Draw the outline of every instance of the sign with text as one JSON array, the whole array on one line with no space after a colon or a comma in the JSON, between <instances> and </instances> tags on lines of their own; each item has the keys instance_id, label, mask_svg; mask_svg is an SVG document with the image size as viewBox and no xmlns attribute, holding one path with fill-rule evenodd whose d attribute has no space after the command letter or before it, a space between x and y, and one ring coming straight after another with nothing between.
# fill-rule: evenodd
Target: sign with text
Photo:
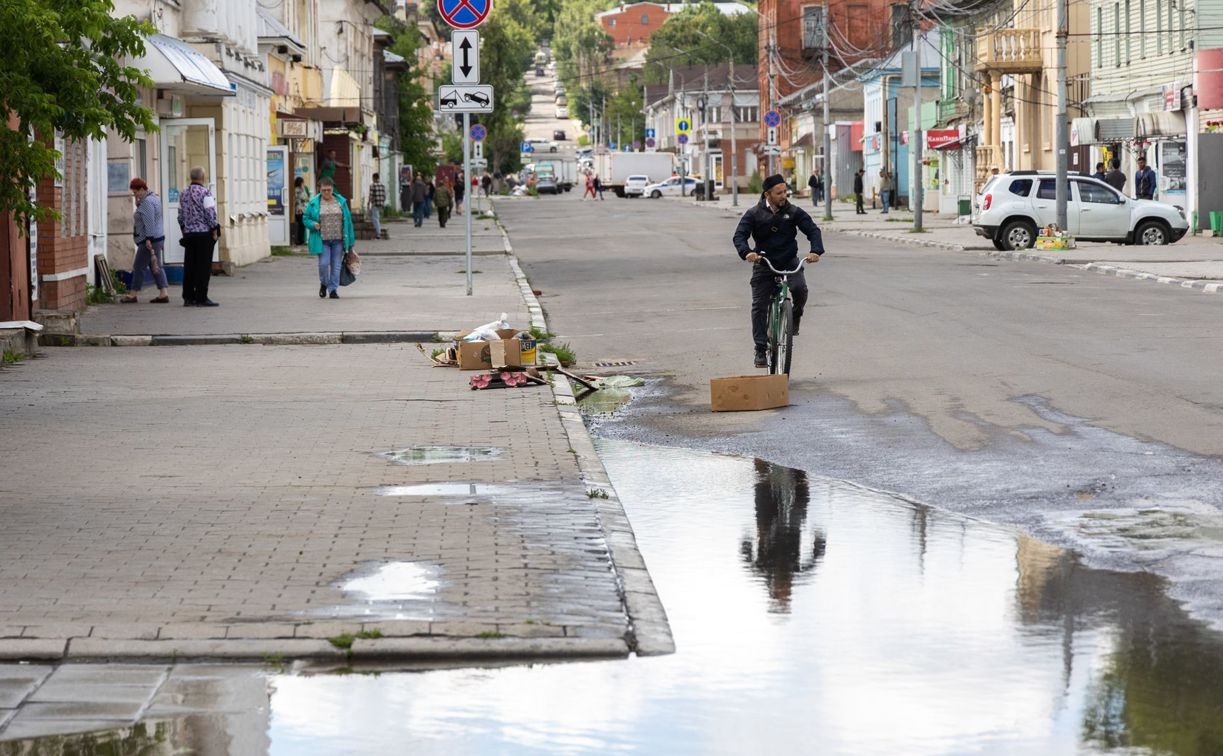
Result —
<instances>
[{"instance_id":1,"label":"sign with text","mask_svg":"<svg viewBox=\"0 0 1223 756\"><path fill-rule=\"evenodd\" d=\"M926 138L926 147L929 149L940 149L954 142L958 141L960 137L958 129L930 129L925 132Z\"/></svg>"}]
</instances>

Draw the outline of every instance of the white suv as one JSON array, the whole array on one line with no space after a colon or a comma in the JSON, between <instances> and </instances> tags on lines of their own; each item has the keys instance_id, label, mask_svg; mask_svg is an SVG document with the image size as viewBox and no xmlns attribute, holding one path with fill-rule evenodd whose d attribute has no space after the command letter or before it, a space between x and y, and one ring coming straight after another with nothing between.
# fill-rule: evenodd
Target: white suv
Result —
<instances>
[{"instance_id":1,"label":"white suv","mask_svg":"<svg viewBox=\"0 0 1223 756\"><path fill-rule=\"evenodd\" d=\"M1176 242L1188 232L1188 224L1182 209L1166 203L1128 198L1103 182L1087 176L1071 175L1069 179L1070 191L1067 200L1067 230L1074 239L1085 241L1102 241L1141 245L1162 245ZM989 238L998 250L1015 250L1033 247L1039 228L1056 222L1056 178L1052 172L1016 171L992 177L979 195L974 209L973 224L978 235Z\"/></svg>"},{"instance_id":2,"label":"white suv","mask_svg":"<svg viewBox=\"0 0 1223 756\"><path fill-rule=\"evenodd\" d=\"M644 195L646 187L650 185L650 181L647 175L631 175L626 178L624 186L624 194L629 197L640 197Z\"/></svg>"}]
</instances>

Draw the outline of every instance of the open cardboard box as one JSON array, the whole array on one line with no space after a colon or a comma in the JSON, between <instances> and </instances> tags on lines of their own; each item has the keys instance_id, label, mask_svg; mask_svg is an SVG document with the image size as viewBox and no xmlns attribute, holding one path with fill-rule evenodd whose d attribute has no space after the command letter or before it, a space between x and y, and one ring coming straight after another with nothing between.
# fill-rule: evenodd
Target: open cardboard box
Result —
<instances>
[{"instance_id":1,"label":"open cardboard box","mask_svg":"<svg viewBox=\"0 0 1223 756\"><path fill-rule=\"evenodd\" d=\"M788 375L755 375L715 378L710 380L711 408L713 412L736 411L752 411L770 409L788 406Z\"/></svg>"},{"instance_id":2,"label":"open cardboard box","mask_svg":"<svg viewBox=\"0 0 1223 756\"><path fill-rule=\"evenodd\" d=\"M460 370L484 370L507 367L523 367L520 342L513 338L519 332L515 329L498 329L497 334L500 338L492 341L465 341L461 340L471 331L459 333L456 351L457 362Z\"/></svg>"}]
</instances>

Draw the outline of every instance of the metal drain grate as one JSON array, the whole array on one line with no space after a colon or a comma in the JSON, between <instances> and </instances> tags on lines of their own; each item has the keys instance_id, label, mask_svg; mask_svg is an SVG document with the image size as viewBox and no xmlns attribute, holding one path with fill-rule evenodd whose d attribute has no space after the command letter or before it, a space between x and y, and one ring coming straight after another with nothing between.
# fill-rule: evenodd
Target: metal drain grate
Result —
<instances>
[{"instance_id":1,"label":"metal drain grate","mask_svg":"<svg viewBox=\"0 0 1223 756\"><path fill-rule=\"evenodd\" d=\"M592 363L594 367L623 367L635 365L635 362L631 360L604 360Z\"/></svg>"}]
</instances>

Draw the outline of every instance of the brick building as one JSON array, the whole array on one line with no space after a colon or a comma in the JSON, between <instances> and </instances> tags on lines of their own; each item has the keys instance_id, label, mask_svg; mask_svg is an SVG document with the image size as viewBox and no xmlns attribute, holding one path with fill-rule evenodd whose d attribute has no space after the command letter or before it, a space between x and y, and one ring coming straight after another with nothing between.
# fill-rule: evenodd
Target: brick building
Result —
<instances>
[{"instance_id":1,"label":"brick building","mask_svg":"<svg viewBox=\"0 0 1223 756\"><path fill-rule=\"evenodd\" d=\"M648 45L650 37L670 16L695 6L682 3L661 4L650 2L640 2L621 6L596 14L594 19L598 20L617 47L640 45ZM715 4L719 11L726 15L737 15L751 12L750 8L735 2L720 2Z\"/></svg>"}]
</instances>

